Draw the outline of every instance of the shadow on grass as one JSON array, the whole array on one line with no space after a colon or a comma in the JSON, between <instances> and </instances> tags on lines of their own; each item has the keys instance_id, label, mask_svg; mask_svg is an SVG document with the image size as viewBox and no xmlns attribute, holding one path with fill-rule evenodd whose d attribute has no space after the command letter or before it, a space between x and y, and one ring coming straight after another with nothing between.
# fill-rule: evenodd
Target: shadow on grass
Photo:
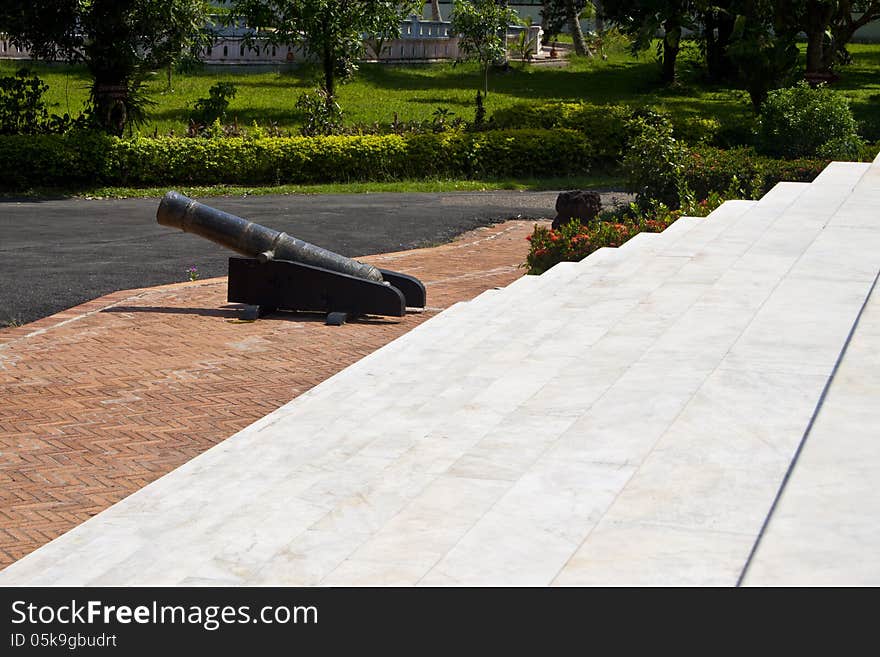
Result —
<instances>
[{"instance_id":1,"label":"shadow on grass","mask_svg":"<svg viewBox=\"0 0 880 657\"><path fill-rule=\"evenodd\" d=\"M302 113L294 110L292 106L288 109L281 107L269 109L247 107L243 108L230 107L227 111L226 123L232 123L237 117L239 125L249 127L255 121L261 126L267 126L274 123L285 127L301 123L303 118ZM183 129L188 123L190 114L188 110L180 108L167 108L150 113L150 119L157 121L180 121Z\"/></svg>"}]
</instances>

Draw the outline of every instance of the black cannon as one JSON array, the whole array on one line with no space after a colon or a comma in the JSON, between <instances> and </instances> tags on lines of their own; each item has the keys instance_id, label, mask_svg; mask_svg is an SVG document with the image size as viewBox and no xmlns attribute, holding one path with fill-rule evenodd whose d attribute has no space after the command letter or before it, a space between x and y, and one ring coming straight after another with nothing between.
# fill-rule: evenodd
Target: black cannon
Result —
<instances>
[{"instance_id":1,"label":"black cannon","mask_svg":"<svg viewBox=\"0 0 880 657\"><path fill-rule=\"evenodd\" d=\"M328 324L342 324L347 318L370 314L393 316L404 316L407 307L423 308L426 304L425 288L418 279L404 274L378 268L346 257L234 215L217 210L173 191L167 193L160 203L157 213L157 223L201 236L247 257L230 257L228 273L228 301L257 306L260 316L276 310L320 311L328 313Z\"/></svg>"}]
</instances>

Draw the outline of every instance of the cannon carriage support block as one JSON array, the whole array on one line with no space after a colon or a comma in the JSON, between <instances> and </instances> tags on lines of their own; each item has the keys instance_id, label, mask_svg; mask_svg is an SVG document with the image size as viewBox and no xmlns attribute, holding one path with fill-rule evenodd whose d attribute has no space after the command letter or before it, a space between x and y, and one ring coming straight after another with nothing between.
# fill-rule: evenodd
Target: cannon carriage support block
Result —
<instances>
[{"instance_id":1,"label":"cannon carriage support block","mask_svg":"<svg viewBox=\"0 0 880 657\"><path fill-rule=\"evenodd\" d=\"M231 214L214 209L175 192L168 192L161 201L157 213L158 223L198 235L233 250L245 257L230 257L228 268L228 301L258 307L260 315L277 310L328 312L328 324L341 324L348 318L366 315L404 316L407 307L424 308L426 304L425 287L417 278L393 271L373 267Z\"/></svg>"}]
</instances>

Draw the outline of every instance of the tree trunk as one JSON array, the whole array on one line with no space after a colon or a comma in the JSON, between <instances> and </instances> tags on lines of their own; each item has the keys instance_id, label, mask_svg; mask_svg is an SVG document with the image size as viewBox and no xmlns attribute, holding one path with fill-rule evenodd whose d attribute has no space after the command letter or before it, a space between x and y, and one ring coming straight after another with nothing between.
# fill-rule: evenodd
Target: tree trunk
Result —
<instances>
[{"instance_id":1,"label":"tree trunk","mask_svg":"<svg viewBox=\"0 0 880 657\"><path fill-rule=\"evenodd\" d=\"M440 11L439 0L431 0L431 20L437 22L442 21L442 16Z\"/></svg>"},{"instance_id":2,"label":"tree trunk","mask_svg":"<svg viewBox=\"0 0 880 657\"><path fill-rule=\"evenodd\" d=\"M835 12L834 3L818 0L808 0L806 4L806 18L804 27L807 37L806 70L807 75L825 73L829 70L823 66L827 60L825 53L825 36Z\"/></svg>"},{"instance_id":3,"label":"tree trunk","mask_svg":"<svg viewBox=\"0 0 880 657\"><path fill-rule=\"evenodd\" d=\"M813 27L807 33L806 70L807 75L822 73L826 70L824 65L826 61L824 48L825 30Z\"/></svg>"},{"instance_id":4,"label":"tree trunk","mask_svg":"<svg viewBox=\"0 0 880 657\"><path fill-rule=\"evenodd\" d=\"M322 56L322 61L324 77L324 90L326 94L326 103L329 109L334 101L335 91L335 63L329 43L325 41Z\"/></svg>"},{"instance_id":5,"label":"tree trunk","mask_svg":"<svg viewBox=\"0 0 880 657\"><path fill-rule=\"evenodd\" d=\"M599 0L593 0L593 5L595 13L595 25L597 34L602 34L605 30L605 20L603 12L604 10L603 3Z\"/></svg>"},{"instance_id":6,"label":"tree trunk","mask_svg":"<svg viewBox=\"0 0 880 657\"><path fill-rule=\"evenodd\" d=\"M705 31L706 53L706 64L709 78L714 81L724 81L730 79L734 72L734 67L727 53L727 48L730 44L732 37L735 20L733 16L720 12L708 12L703 18Z\"/></svg>"},{"instance_id":7,"label":"tree trunk","mask_svg":"<svg viewBox=\"0 0 880 657\"><path fill-rule=\"evenodd\" d=\"M591 56L592 54L588 49L585 42L574 0L565 0L565 5L566 17L573 39L575 53L580 56Z\"/></svg>"},{"instance_id":8,"label":"tree trunk","mask_svg":"<svg viewBox=\"0 0 880 657\"><path fill-rule=\"evenodd\" d=\"M99 18L93 40L85 46L85 51L88 68L93 78L91 90L91 103L92 115L101 128L111 135L122 136L130 118L130 103L129 84L135 73L132 60L119 56L115 41L127 32L128 27L125 15L127 3L110 0L95 0L93 11L94 15Z\"/></svg>"},{"instance_id":9,"label":"tree trunk","mask_svg":"<svg viewBox=\"0 0 880 657\"><path fill-rule=\"evenodd\" d=\"M662 71L662 81L666 84L672 84L675 80L676 62L680 47L680 41L682 29L680 24L675 18L671 18L664 22L664 29Z\"/></svg>"},{"instance_id":10,"label":"tree trunk","mask_svg":"<svg viewBox=\"0 0 880 657\"><path fill-rule=\"evenodd\" d=\"M864 13L858 18L853 17L852 3L847 0L842 0L838 5L838 9L831 22L830 28L832 36L830 47L826 48L823 54L823 66L825 70L831 70L837 60L838 53L845 59L848 55L846 48L858 30L871 22L880 19L880 0L873 0L864 7Z\"/></svg>"}]
</instances>

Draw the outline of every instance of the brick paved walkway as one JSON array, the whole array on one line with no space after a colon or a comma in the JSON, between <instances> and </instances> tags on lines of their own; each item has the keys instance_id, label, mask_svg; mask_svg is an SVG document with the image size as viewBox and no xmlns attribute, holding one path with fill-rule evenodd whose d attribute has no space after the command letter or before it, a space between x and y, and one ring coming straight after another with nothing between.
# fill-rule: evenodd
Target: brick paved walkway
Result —
<instances>
[{"instance_id":1,"label":"brick paved walkway","mask_svg":"<svg viewBox=\"0 0 880 657\"><path fill-rule=\"evenodd\" d=\"M525 272L517 266L524 260L532 222L513 221L469 232L452 243L433 248L367 257L365 261L418 276L427 285L429 310L400 319L379 319L336 327L325 327L322 317L299 315L239 324L237 306L225 304L225 278L114 293L22 327L0 330L0 569L13 562L219 442L457 301L468 299L491 287L506 285Z\"/></svg>"}]
</instances>

